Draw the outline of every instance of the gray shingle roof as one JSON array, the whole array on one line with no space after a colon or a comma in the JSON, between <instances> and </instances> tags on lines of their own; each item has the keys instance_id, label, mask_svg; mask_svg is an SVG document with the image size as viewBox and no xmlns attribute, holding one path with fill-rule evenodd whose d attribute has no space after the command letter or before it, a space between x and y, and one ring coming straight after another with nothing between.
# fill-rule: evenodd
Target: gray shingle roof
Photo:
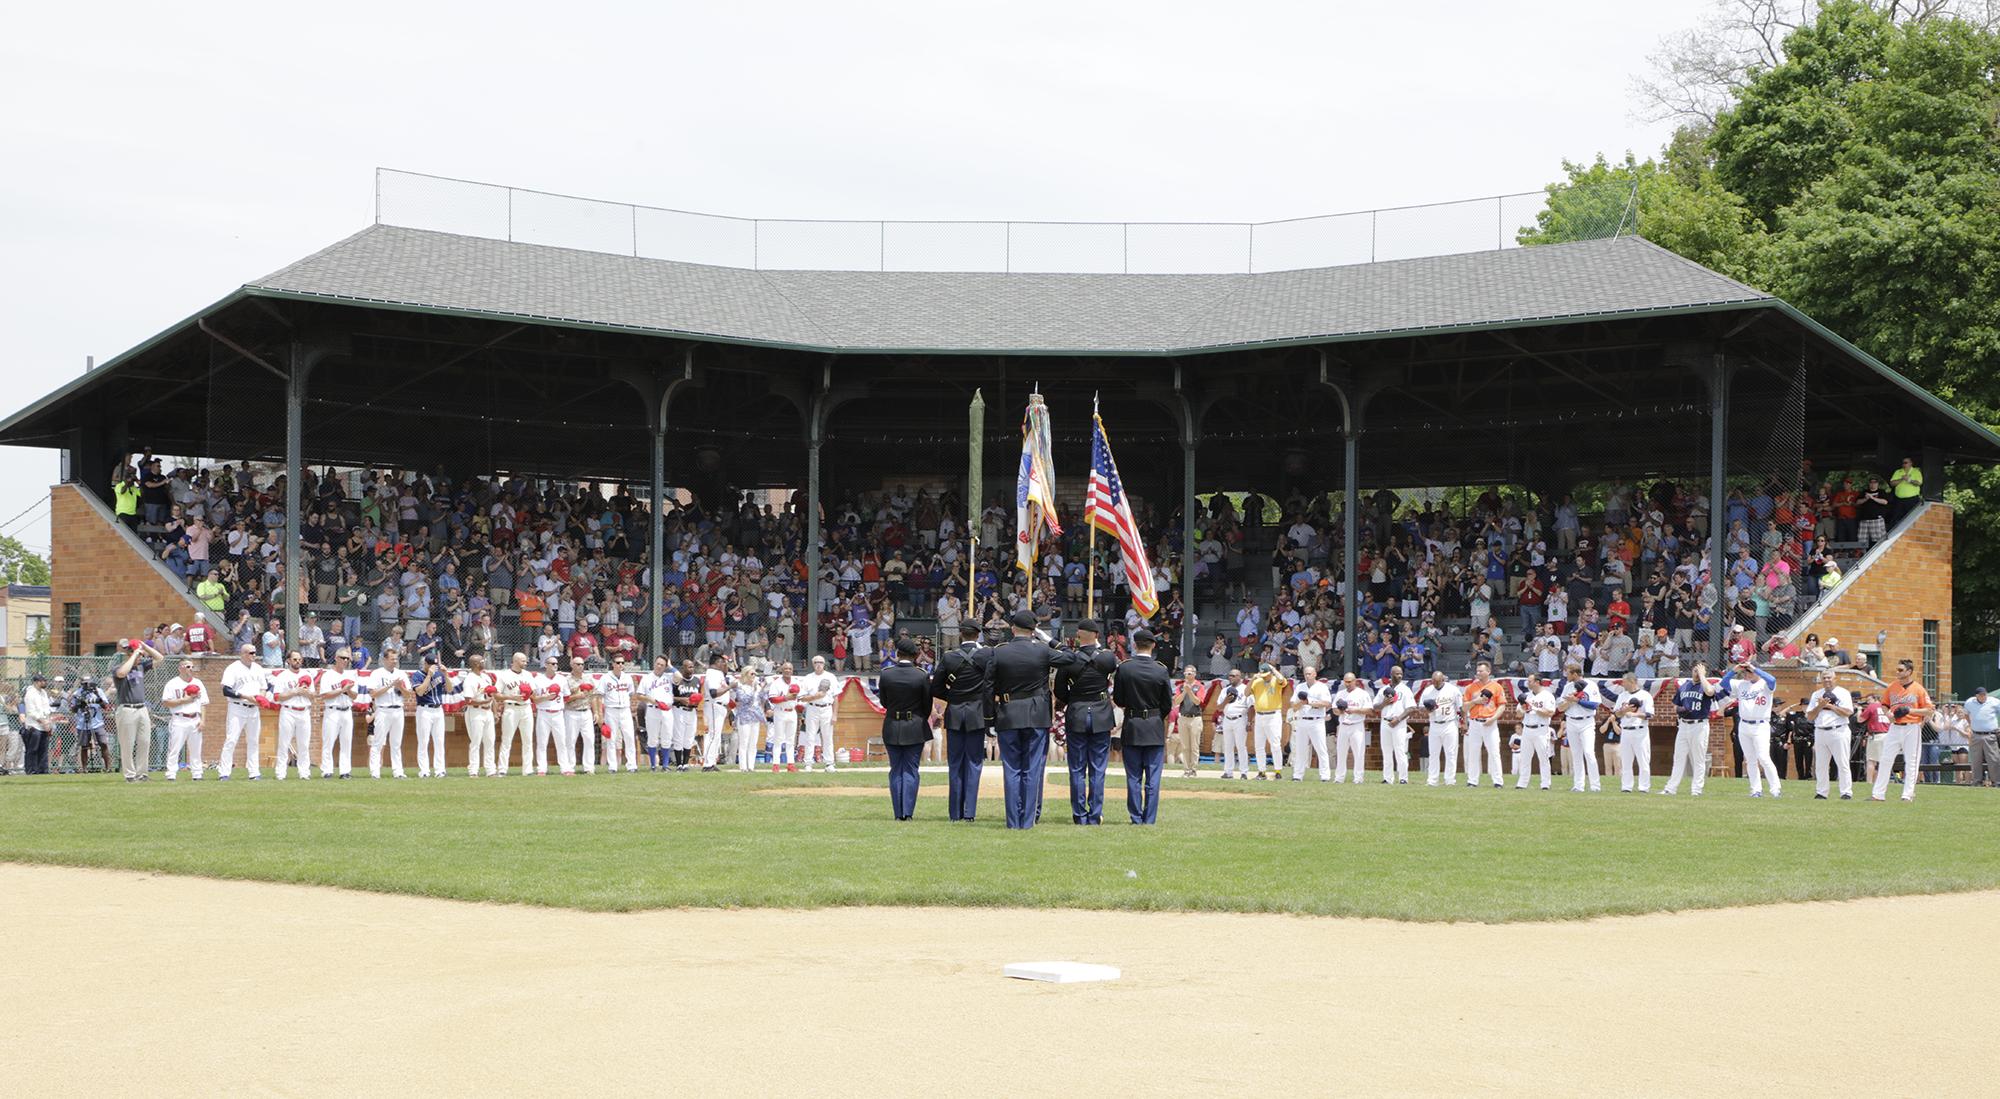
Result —
<instances>
[{"instance_id":1,"label":"gray shingle roof","mask_svg":"<svg viewBox=\"0 0 2000 1099\"><path fill-rule=\"evenodd\" d=\"M1188 275L755 271L515 243L377 225L253 283L246 290L603 326L726 340L841 351L1180 353L1247 345L1768 301L1768 296L1634 237L1275 273Z\"/></svg>"}]
</instances>

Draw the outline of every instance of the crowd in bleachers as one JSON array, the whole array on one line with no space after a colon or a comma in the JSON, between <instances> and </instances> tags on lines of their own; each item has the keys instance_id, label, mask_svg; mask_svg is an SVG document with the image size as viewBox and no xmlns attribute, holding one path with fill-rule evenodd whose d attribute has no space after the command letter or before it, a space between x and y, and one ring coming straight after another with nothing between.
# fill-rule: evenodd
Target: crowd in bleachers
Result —
<instances>
[{"instance_id":1,"label":"crowd in bleachers","mask_svg":"<svg viewBox=\"0 0 2000 1099\"><path fill-rule=\"evenodd\" d=\"M1739 643L1785 645L1780 633L1916 500L1909 463L1890 479L1827 478L1809 491L1750 485L1730 492L1721 525L1730 567L1719 587L1708 574L1709 501L1697 485L1608 483L1585 510L1574 497L1544 500L1493 488L1453 506L1385 490L1363 497L1359 540L1359 665L1365 674L1463 672L1480 659L1524 670L1581 663L1593 674L1672 675L1718 613ZM303 651L316 664L343 646L370 657L388 648L447 656L652 651L648 506L628 486L371 469L306 469L301 487ZM967 619L995 627L1014 609L1030 608L1056 633L1085 612L1089 538L1079 521L1041 547L1032 578L1013 567L1012 512L995 504L968 531L963 501L951 493L897 486L835 498L825 510L818 605L809 608L801 494L744 495L712 505L676 492L667 505L658 648L675 660L726 652L740 662L802 658L806 612L817 615L821 648L840 670L871 671L899 634L952 638ZM1342 660L1340 519L1337 496L1215 493L1199 501L1191 554L1199 600L1218 615L1204 652L1188 656L1212 675L1259 664L1335 666ZM145 453L118 472L113 508L226 628L163 632L163 643L202 652L252 644L271 665L282 660L284 473L235 463L168 462ZM1155 533L1156 634L1177 639L1182 624L1180 518L1137 500L1141 528ZM1096 603L1114 650L1136 625L1111 540L1099 540Z\"/></svg>"}]
</instances>

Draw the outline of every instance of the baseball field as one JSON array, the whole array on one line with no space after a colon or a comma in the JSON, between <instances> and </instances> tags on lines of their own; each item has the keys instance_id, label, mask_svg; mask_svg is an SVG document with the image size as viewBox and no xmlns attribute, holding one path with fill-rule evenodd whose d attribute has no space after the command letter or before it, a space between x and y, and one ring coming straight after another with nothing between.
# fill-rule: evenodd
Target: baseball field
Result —
<instances>
[{"instance_id":1,"label":"baseball field","mask_svg":"<svg viewBox=\"0 0 2000 1099\"><path fill-rule=\"evenodd\" d=\"M1809 785L1790 784L1782 801L1749 800L1740 781L1715 780L1701 800L1680 797L1170 779L1159 828L1070 826L1064 789L1051 785L1043 827L1021 834L1000 827L997 796L972 826L943 820L942 776L927 773L918 821L892 823L879 771L831 775L601 775L568 779L149 782L63 777L0 784L0 924L12 929L0 1000L14 1027L0 1047L0 1075L34 1095L851 1095L1064 1094L1117 1077L1150 1094L1711 1095L1724 1090L1816 1094L1995 1094L1952 1050L1991 992L1962 962L2000 910L1992 792L1923 787L1915 804L1812 801ZM1111 963L1125 974L1107 985L1052 986L1002 979L1003 964L1047 958ZM1753 1036L1796 1020L1857 1039L1838 1062ZM1114 772L1106 819L1122 820L1122 783Z\"/></svg>"}]
</instances>

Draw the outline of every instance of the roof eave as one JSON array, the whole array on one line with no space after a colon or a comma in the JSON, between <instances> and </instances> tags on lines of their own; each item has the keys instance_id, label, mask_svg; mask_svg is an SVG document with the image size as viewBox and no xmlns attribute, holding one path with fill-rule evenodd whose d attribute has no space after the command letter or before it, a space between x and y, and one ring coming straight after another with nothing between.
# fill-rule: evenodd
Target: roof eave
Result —
<instances>
[{"instance_id":1,"label":"roof eave","mask_svg":"<svg viewBox=\"0 0 2000 1099\"><path fill-rule=\"evenodd\" d=\"M1771 301L1781 314L1803 326L1812 333L1861 363L1875 373L1964 429L1988 449L1987 460L2000 459L2000 435L1831 330L1790 304L1775 298Z\"/></svg>"}]
</instances>

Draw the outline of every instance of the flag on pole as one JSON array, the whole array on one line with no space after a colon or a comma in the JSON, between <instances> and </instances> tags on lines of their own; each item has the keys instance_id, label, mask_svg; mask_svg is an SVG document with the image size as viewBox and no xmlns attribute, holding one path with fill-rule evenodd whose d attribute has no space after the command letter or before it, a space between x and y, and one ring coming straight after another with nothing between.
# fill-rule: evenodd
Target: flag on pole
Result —
<instances>
[{"instance_id":1,"label":"flag on pole","mask_svg":"<svg viewBox=\"0 0 2000 1099\"><path fill-rule=\"evenodd\" d=\"M1149 618L1159 609L1148 557L1115 464L1102 420L1093 412L1092 460L1084 517L1087 524L1117 539L1126 578L1134 606L1142 617Z\"/></svg>"},{"instance_id":2,"label":"flag on pole","mask_svg":"<svg viewBox=\"0 0 2000 1099\"><path fill-rule=\"evenodd\" d=\"M1039 392L1030 395L1023 423L1023 444L1016 491L1017 517L1016 564L1033 578L1040 536L1044 528L1051 534L1061 534L1061 529L1055 513L1051 434L1047 409Z\"/></svg>"}]
</instances>

